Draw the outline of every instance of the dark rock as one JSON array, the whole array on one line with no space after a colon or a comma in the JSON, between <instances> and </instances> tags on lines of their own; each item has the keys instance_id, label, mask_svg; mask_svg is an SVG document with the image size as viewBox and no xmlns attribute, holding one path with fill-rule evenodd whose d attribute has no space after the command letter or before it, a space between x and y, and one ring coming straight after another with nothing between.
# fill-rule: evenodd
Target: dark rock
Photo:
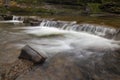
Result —
<instances>
[{"instance_id":1,"label":"dark rock","mask_svg":"<svg viewBox=\"0 0 120 80\"><path fill-rule=\"evenodd\" d=\"M43 63L46 59L47 58L45 54L43 53L45 52L40 52L40 53L35 50L28 45L26 45L26 46L22 48L19 58L22 59L26 59L34 62L35 63Z\"/></svg>"},{"instance_id":2,"label":"dark rock","mask_svg":"<svg viewBox=\"0 0 120 80\"><path fill-rule=\"evenodd\" d=\"M6 20L12 20L13 18L13 16L11 15L2 15L3 19Z\"/></svg>"},{"instance_id":3,"label":"dark rock","mask_svg":"<svg viewBox=\"0 0 120 80\"><path fill-rule=\"evenodd\" d=\"M1 16L0 15L0 20L4 20L5 19Z\"/></svg>"},{"instance_id":4,"label":"dark rock","mask_svg":"<svg viewBox=\"0 0 120 80\"><path fill-rule=\"evenodd\" d=\"M29 18L25 18L23 22L24 23L30 23L30 22Z\"/></svg>"},{"instance_id":5,"label":"dark rock","mask_svg":"<svg viewBox=\"0 0 120 80\"><path fill-rule=\"evenodd\" d=\"M38 26L42 20L40 20L36 18L25 18L23 22L24 23L28 24L32 26Z\"/></svg>"},{"instance_id":6,"label":"dark rock","mask_svg":"<svg viewBox=\"0 0 120 80\"><path fill-rule=\"evenodd\" d=\"M30 22L31 26L37 26L41 23L38 21L32 21Z\"/></svg>"}]
</instances>

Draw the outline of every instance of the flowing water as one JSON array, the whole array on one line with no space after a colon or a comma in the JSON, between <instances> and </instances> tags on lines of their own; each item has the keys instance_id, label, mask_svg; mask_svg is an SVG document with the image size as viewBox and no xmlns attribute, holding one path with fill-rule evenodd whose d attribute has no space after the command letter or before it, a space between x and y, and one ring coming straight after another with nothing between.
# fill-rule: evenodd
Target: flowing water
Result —
<instances>
[{"instance_id":1,"label":"flowing water","mask_svg":"<svg viewBox=\"0 0 120 80\"><path fill-rule=\"evenodd\" d=\"M36 49L45 51L48 55L55 54L62 51L68 51L72 49L80 49L78 48L85 50L89 49L96 50L108 50L115 49L119 48L119 41L115 41L114 39L120 32L120 30L103 26L91 24L77 24L77 22L75 21L55 21L43 20L40 24L39 26L25 26L22 24L20 24L21 22L18 24L14 24L17 21L18 23L18 20L15 19L18 17L13 17L14 19L10 21L2 21L2 25L0 28L1 36L0 41L3 43L0 43L2 48L1 47L1 52L4 56L4 50L6 50L6 45L8 46L12 45L10 49L16 49L16 48L20 49L27 44L32 46ZM11 21L15 22L12 24ZM48 53L52 53L50 54Z\"/></svg>"},{"instance_id":2,"label":"flowing water","mask_svg":"<svg viewBox=\"0 0 120 80\"><path fill-rule=\"evenodd\" d=\"M91 24L77 24L77 22L73 21L55 21L43 20L40 24L39 26L26 26L23 24L18 24L6 23L2 22L0 28L0 64L10 63L14 62L17 58L20 52L21 48L27 44L31 46L36 50L39 52L40 51L44 51L49 58L52 57L58 53L65 53L74 51L74 53L79 53L75 55L78 57L76 58L86 58L94 54L93 52L97 53L95 54L109 52L113 52L117 50L120 50L120 42L119 40L115 40L116 38L119 39L118 36L120 34L120 30L103 26ZM81 53L79 54L80 51L84 52L81 55ZM99 56L101 55L105 55L103 54L99 54ZM10 22L12 21L7 21Z\"/></svg>"},{"instance_id":3,"label":"flowing water","mask_svg":"<svg viewBox=\"0 0 120 80\"><path fill-rule=\"evenodd\" d=\"M47 21L43 20L40 24L40 26L29 27L25 27L13 28L14 29L18 29L22 30L21 33L30 34L35 36L33 37L38 37L39 39L40 40L35 40L35 43L39 45L39 46L41 45L43 46L41 46L42 50L49 48L50 49L54 49L52 50L45 50L49 52L52 51L57 50L57 47L61 52L61 49L71 49L74 47L70 45L73 45L81 47L79 48L85 47L83 48L88 48L93 49L89 46L97 47L98 46L99 47L98 50L101 46L101 48L106 47L104 48L109 48L109 46L105 45L105 44L111 43L108 45L112 45L115 41L113 40L108 40L104 38L101 38L104 37L110 36L111 39L113 39L118 33L119 35L119 30L114 29L105 27L103 26L98 26L87 24L76 24L76 22L72 22L56 21ZM31 43L34 43L34 40L32 40ZM101 45L101 43L105 43L104 44L104 45ZM47 45L44 48L43 45ZM97 37L100 36L103 36L101 37ZM85 42L85 43L82 42L86 41ZM97 35L99 36L95 36L96 35ZM93 35L91 34L95 34ZM96 44L97 46L95 46ZM53 51L52 53L54 53Z\"/></svg>"},{"instance_id":4,"label":"flowing water","mask_svg":"<svg viewBox=\"0 0 120 80\"><path fill-rule=\"evenodd\" d=\"M25 19L23 17L15 16L13 16L12 20L0 21L0 23L15 23L13 24L23 23L23 19Z\"/></svg>"}]
</instances>

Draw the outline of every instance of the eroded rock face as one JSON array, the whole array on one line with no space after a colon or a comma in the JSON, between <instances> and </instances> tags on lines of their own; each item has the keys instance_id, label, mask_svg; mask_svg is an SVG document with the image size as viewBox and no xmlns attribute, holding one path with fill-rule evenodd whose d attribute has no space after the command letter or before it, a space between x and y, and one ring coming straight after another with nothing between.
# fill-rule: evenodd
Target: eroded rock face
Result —
<instances>
[{"instance_id":1,"label":"eroded rock face","mask_svg":"<svg viewBox=\"0 0 120 80\"><path fill-rule=\"evenodd\" d=\"M119 80L120 78L120 70L119 68L120 64L119 60L120 54L120 52L115 51L110 53L111 52L102 52L88 51L90 52L79 51L76 53L75 51L72 51L68 52L60 53L56 55L50 59L43 65L37 65L33 70L28 73L23 74L16 79L17 80Z\"/></svg>"}]
</instances>

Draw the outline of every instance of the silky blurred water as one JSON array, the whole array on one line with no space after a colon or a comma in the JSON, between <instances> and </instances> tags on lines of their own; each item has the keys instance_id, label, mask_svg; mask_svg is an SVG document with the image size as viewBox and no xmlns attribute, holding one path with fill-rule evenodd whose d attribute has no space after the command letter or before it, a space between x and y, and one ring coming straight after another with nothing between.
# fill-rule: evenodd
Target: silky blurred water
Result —
<instances>
[{"instance_id":1,"label":"silky blurred water","mask_svg":"<svg viewBox=\"0 0 120 80\"><path fill-rule=\"evenodd\" d=\"M62 52L72 50L79 50L77 49L84 50L91 50L102 51L118 49L120 47L116 41L104 38L91 34L85 32L81 32L71 31L63 30L53 27L38 26L28 26L24 24L20 23L13 23L9 22L11 23L0 23L0 58L0 63L10 63L16 60L20 52L21 48L28 44L29 45L33 47L33 48L39 52L39 50L42 51L46 52L46 54L50 57L60 52Z\"/></svg>"}]
</instances>

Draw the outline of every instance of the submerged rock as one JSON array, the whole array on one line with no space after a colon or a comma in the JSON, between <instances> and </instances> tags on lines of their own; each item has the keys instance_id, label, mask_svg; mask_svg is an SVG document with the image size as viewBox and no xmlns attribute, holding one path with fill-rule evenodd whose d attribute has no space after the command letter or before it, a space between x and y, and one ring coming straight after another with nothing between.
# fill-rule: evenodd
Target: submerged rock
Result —
<instances>
[{"instance_id":1,"label":"submerged rock","mask_svg":"<svg viewBox=\"0 0 120 80\"><path fill-rule=\"evenodd\" d=\"M38 17L24 17L24 19L23 23L30 24L28 25L34 26L38 26L42 20Z\"/></svg>"},{"instance_id":2,"label":"submerged rock","mask_svg":"<svg viewBox=\"0 0 120 80\"><path fill-rule=\"evenodd\" d=\"M34 68L34 71L30 71L29 73L23 74L16 79L17 80L119 80L120 78L120 61L119 63L120 52L115 51L107 52L86 51L77 51L77 52L73 50L73 51L68 52L60 53L56 55L50 59L49 59L47 63L46 63L42 66L38 66Z\"/></svg>"},{"instance_id":3,"label":"submerged rock","mask_svg":"<svg viewBox=\"0 0 120 80\"><path fill-rule=\"evenodd\" d=\"M40 25L40 22L38 21L31 21L30 24L32 26L36 26Z\"/></svg>"}]
</instances>

